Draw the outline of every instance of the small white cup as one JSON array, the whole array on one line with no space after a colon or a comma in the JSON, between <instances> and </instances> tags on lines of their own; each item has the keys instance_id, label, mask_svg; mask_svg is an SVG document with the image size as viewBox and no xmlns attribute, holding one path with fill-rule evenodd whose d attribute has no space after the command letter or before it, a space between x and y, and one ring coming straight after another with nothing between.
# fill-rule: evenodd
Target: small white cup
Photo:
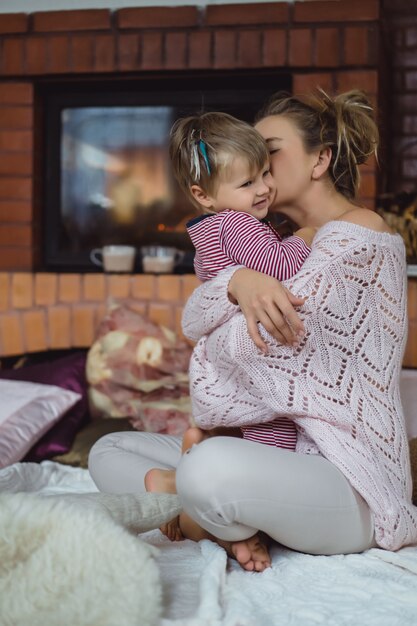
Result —
<instances>
[{"instance_id":1,"label":"small white cup","mask_svg":"<svg viewBox=\"0 0 417 626\"><path fill-rule=\"evenodd\" d=\"M141 248L143 272L146 273L162 273L167 274L172 273L175 267L182 259L185 253L178 250L175 247L161 246L154 245L156 246L145 246Z\"/></svg>"},{"instance_id":2,"label":"small white cup","mask_svg":"<svg viewBox=\"0 0 417 626\"><path fill-rule=\"evenodd\" d=\"M95 248L90 253L90 260L96 265L104 268L104 271L118 273L133 272L136 251L135 247L123 245L109 245L101 248Z\"/></svg>"}]
</instances>

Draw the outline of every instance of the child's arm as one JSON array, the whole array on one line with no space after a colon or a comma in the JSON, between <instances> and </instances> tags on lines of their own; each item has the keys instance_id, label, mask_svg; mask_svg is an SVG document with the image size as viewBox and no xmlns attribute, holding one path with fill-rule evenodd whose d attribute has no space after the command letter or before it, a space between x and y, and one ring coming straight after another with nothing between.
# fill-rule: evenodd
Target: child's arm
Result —
<instances>
[{"instance_id":1,"label":"child's arm","mask_svg":"<svg viewBox=\"0 0 417 626\"><path fill-rule=\"evenodd\" d=\"M220 235L224 252L236 263L269 275L282 281L291 277L298 271L311 251L310 247L306 243L302 237L294 236L281 240L270 226L243 212L230 211L225 212L220 229Z\"/></svg>"}]
</instances>

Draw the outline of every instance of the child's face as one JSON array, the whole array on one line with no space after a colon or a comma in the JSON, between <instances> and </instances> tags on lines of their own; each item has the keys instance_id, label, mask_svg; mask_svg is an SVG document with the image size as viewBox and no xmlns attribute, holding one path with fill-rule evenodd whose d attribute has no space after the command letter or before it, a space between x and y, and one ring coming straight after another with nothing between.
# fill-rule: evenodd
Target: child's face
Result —
<instances>
[{"instance_id":1,"label":"child's face","mask_svg":"<svg viewBox=\"0 0 417 626\"><path fill-rule=\"evenodd\" d=\"M216 212L222 211L228 209L247 213L259 219L263 219L267 214L270 206L275 196L275 185L269 169L269 162L266 162L264 166L261 170L255 172L251 170L247 161L243 158L237 157L227 168L227 173L219 183L215 193L212 198L212 209Z\"/></svg>"}]
</instances>

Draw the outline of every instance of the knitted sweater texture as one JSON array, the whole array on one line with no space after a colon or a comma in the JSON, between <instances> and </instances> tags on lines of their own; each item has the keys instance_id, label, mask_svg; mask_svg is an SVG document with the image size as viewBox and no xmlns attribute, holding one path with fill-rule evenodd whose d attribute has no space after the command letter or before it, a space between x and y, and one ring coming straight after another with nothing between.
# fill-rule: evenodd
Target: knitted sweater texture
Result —
<instances>
[{"instance_id":1,"label":"knitted sweater texture","mask_svg":"<svg viewBox=\"0 0 417 626\"><path fill-rule=\"evenodd\" d=\"M378 232L343 221L332 221L321 228L314 239L312 252L298 274L283 283L295 294L308 298L299 312L307 333L298 348L280 345L261 327L261 333L268 345L268 355L261 354L248 335L245 319L239 308L228 300L227 287L236 267L228 269L201 286L193 293L184 310L183 327L185 335L197 342L190 365L190 380L194 419L199 426L209 429L219 426L238 426L266 422L278 416L285 416L295 421L298 433L297 452L321 454L338 467L367 502L374 516L376 541L380 547L393 550L417 541L417 508L411 504L412 488L408 447L399 389L399 379L407 332L405 252L402 237Z\"/></svg>"}]
</instances>

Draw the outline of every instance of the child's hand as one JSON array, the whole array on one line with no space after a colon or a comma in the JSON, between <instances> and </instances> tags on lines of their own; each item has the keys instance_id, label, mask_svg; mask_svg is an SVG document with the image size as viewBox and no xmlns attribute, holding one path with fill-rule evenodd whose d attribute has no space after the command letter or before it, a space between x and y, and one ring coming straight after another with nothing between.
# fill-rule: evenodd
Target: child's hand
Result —
<instances>
[{"instance_id":1,"label":"child's hand","mask_svg":"<svg viewBox=\"0 0 417 626\"><path fill-rule=\"evenodd\" d=\"M317 231L317 228L309 227L304 227L294 232L294 235L299 237L303 239L308 246L311 247L312 242L315 235Z\"/></svg>"}]
</instances>

